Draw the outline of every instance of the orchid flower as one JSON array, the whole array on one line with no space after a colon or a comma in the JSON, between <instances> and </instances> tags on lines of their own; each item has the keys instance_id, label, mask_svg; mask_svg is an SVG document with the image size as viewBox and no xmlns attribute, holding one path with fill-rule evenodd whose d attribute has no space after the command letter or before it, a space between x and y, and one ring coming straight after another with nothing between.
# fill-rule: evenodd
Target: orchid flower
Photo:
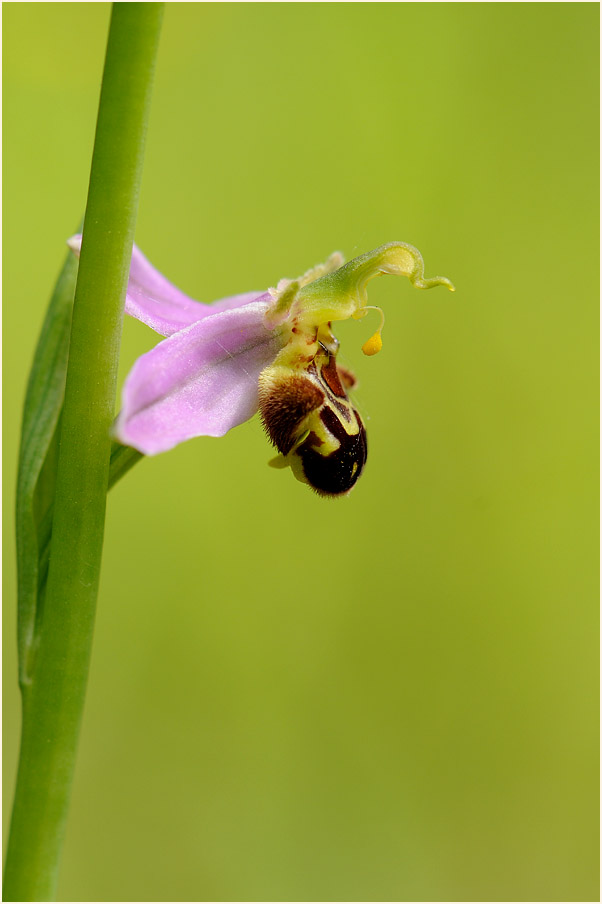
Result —
<instances>
[{"instance_id":1,"label":"orchid flower","mask_svg":"<svg viewBox=\"0 0 602 904\"><path fill-rule=\"evenodd\" d=\"M332 322L362 318L372 307L367 305L366 283L379 274L407 276L414 287L423 289L442 284L454 292L453 284L444 277L424 278L424 262L418 250L406 243L389 243L345 263L338 251L296 280L284 279L268 291L243 293L205 305L188 297L161 275L134 245L124 311L166 338L136 361L124 384L121 409L114 426L115 438L149 456L168 450L180 443L197 436L221 436L260 411L264 427L280 455L272 464L291 467L295 476L325 497L349 493L363 470L367 455L366 433L360 416L346 395L356 382L352 374L337 363L338 342L332 332ZM384 317L381 313L380 327L362 347L367 356L380 351ZM78 256L81 241L79 234L67 242Z\"/></svg>"}]
</instances>

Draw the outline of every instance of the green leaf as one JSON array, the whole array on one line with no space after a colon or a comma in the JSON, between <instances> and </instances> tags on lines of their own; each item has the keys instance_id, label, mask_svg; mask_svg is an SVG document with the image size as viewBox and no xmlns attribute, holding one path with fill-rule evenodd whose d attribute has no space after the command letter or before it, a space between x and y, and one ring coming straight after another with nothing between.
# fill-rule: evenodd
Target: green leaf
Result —
<instances>
[{"instance_id":1,"label":"green leaf","mask_svg":"<svg viewBox=\"0 0 602 904\"><path fill-rule=\"evenodd\" d=\"M28 683L34 642L40 573L39 564L42 545L46 545L51 525L51 517L58 450L59 420L63 404L73 302L78 266L78 260L69 251L52 295L35 353L24 404L18 474L16 508L16 526L18 581L18 642L19 680L22 685Z\"/></svg>"},{"instance_id":2,"label":"green leaf","mask_svg":"<svg viewBox=\"0 0 602 904\"><path fill-rule=\"evenodd\" d=\"M60 416L63 406L74 293L79 261L72 252L68 253L51 298L32 364L24 405L17 488L16 521L18 584L18 645L19 679L22 686L30 681L37 630L41 619L51 543L55 483L60 431ZM114 441L111 450L109 488L113 486L143 455Z\"/></svg>"},{"instance_id":3,"label":"green leaf","mask_svg":"<svg viewBox=\"0 0 602 904\"><path fill-rule=\"evenodd\" d=\"M41 507L35 506L38 542L38 579L37 590L38 596L35 629L37 629L41 615L48 571L52 533L52 528L54 505L54 493ZM135 464L144 458L143 454L134 449L114 441L111 447L108 489L110 490ZM53 479L56 470L57 458L58 444L53 438L43 470L47 467L52 468ZM34 644L37 631L34 630Z\"/></svg>"}]
</instances>

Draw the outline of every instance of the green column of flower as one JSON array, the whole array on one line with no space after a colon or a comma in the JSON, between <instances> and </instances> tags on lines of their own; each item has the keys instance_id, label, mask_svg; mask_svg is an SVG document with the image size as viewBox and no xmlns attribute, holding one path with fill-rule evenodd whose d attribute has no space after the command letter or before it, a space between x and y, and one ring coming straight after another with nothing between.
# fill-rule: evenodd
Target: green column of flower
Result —
<instances>
[{"instance_id":1,"label":"green column of flower","mask_svg":"<svg viewBox=\"0 0 602 904\"><path fill-rule=\"evenodd\" d=\"M162 3L117 3L113 6L102 86L73 317L56 486L48 582L29 682L23 687L23 723L19 767L5 872L4 901L46 901L54 898L88 674L102 548L111 443L109 432L114 415L117 371L124 299L130 262L155 61L163 9Z\"/></svg>"}]
</instances>

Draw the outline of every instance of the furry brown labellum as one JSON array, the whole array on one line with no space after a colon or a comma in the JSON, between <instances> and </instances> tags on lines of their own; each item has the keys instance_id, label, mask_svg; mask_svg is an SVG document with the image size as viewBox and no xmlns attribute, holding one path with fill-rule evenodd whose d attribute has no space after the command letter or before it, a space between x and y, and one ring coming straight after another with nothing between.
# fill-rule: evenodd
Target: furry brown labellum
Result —
<instances>
[{"instance_id":1,"label":"furry brown labellum","mask_svg":"<svg viewBox=\"0 0 602 904\"><path fill-rule=\"evenodd\" d=\"M268 367L261 375L259 403L262 421L271 440L283 457L282 464L290 464L296 477L310 485L319 495L334 496L345 494L353 487L363 470L367 456L366 433L359 414L349 401L345 389L356 383L353 374L337 367L335 354L322 347L320 352L305 369L299 370L281 366Z\"/></svg>"}]
</instances>

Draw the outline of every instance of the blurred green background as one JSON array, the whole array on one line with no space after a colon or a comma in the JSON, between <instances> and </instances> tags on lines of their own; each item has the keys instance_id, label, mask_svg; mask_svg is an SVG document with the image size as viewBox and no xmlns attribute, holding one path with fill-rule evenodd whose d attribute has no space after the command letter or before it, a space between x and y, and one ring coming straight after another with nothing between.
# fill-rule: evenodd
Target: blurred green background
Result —
<instances>
[{"instance_id":1,"label":"blurred green background","mask_svg":"<svg viewBox=\"0 0 602 904\"><path fill-rule=\"evenodd\" d=\"M369 360L359 351L371 324L343 324L341 358L361 379L355 398L368 426L370 452L366 472L349 498L329 503L266 463L273 456L256 418L222 439L198 439L139 465L111 492L92 670L59 889L62 900L598 900L597 665L598 5L594 4L173 4L165 12L136 240L153 263L192 296L206 300L292 278L339 247L349 258L392 239L414 243L425 256L427 275L447 274L459 291L414 292L407 281L384 279L370 285L370 301L387 311L383 353ZM12 519L20 411L31 358L50 292L85 201L110 5L70 3L4 5L4 269L5 563L4 652L5 826L9 815L18 744ZM121 374L157 339L145 326L126 319Z\"/></svg>"}]
</instances>

